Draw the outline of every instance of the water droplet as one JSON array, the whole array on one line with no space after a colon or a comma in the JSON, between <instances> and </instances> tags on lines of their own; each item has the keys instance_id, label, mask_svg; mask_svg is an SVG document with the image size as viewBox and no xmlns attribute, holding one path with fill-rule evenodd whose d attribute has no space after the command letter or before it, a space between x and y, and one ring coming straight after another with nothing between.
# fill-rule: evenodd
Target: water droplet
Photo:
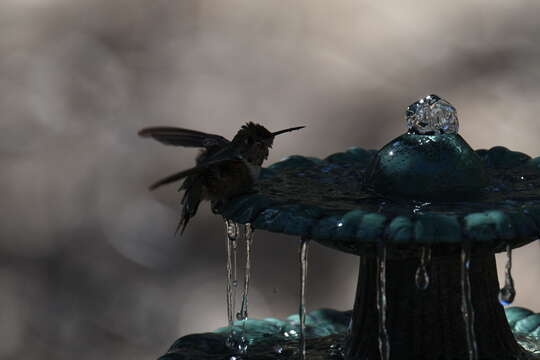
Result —
<instances>
[{"instance_id":1,"label":"water droplet","mask_svg":"<svg viewBox=\"0 0 540 360\"><path fill-rule=\"evenodd\" d=\"M408 129L410 133L421 134L432 134L457 133L459 126L456 109L447 101L436 95L429 95L410 105L406 111L406 120Z\"/></svg>"},{"instance_id":2,"label":"water droplet","mask_svg":"<svg viewBox=\"0 0 540 360\"><path fill-rule=\"evenodd\" d=\"M417 270L415 276L415 283L417 288L421 290L425 290L429 287L430 281L429 275L427 267L428 267L431 260L431 248L423 247L420 260L420 265Z\"/></svg>"},{"instance_id":3,"label":"water droplet","mask_svg":"<svg viewBox=\"0 0 540 360\"><path fill-rule=\"evenodd\" d=\"M247 339L245 336L241 336L240 339L240 340L237 346L237 350L239 354L245 354L247 353L248 345L249 344Z\"/></svg>"},{"instance_id":4,"label":"water droplet","mask_svg":"<svg viewBox=\"0 0 540 360\"><path fill-rule=\"evenodd\" d=\"M240 333L234 330L232 330L227 338L226 343L227 347L228 347L237 355L243 355L247 353L249 341L247 338ZM236 357L237 359L241 359L240 357Z\"/></svg>"},{"instance_id":5,"label":"water droplet","mask_svg":"<svg viewBox=\"0 0 540 360\"><path fill-rule=\"evenodd\" d=\"M390 346L389 337L386 324L387 312L386 283L386 272L387 250L384 244L380 243L379 246L377 260L378 264L377 269L377 305L379 329L378 343L381 360L389 360L390 356Z\"/></svg>"},{"instance_id":6,"label":"water droplet","mask_svg":"<svg viewBox=\"0 0 540 360\"><path fill-rule=\"evenodd\" d=\"M503 306L507 306L511 304L514 300L516 293L514 288L508 287L504 286L506 287L501 288L498 297L499 301Z\"/></svg>"},{"instance_id":7,"label":"water droplet","mask_svg":"<svg viewBox=\"0 0 540 360\"><path fill-rule=\"evenodd\" d=\"M415 279L416 287L421 290L426 290L429 286L429 276L425 267L419 267L416 272Z\"/></svg>"},{"instance_id":8,"label":"water droplet","mask_svg":"<svg viewBox=\"0 0 540 360\"><path fill-rule=\"evenodd\" d=\"M284 350L283 347L279 344L277 344L273 346L273 351L278 354L282 354Z\"/></svg>"},{"instance_id":9,"label":"water droplet","mask_svg":"<svg viewBox=\"0 0 540 360\"><path fill-rule=\"evenodd\" d=\"M507 262L505 268L505 284L500 290L498 296L499 302L504 306L508 306L514 301L516 294L514 283L511 272L512 268L512 249L509 243L506 248Z\"/></svg>"},{"instance_id":10,"label":"water droplet","mask_svg":"<svg viewBox=\"0 0 540 360\"><path fill-rule=\"evenodd\" d=\"M474 309L472 305L471 296L470 269L470 248L463 246L461 253L461 296L462 300L461 305L461 310L465 325L467 345L468 347L469 360L478 360L478 353L475 333L474 324Z\"/></svg>"},{"instance_id":11,"label":"water droplet","mask_svg":"<svg viewBox=\"0 0 540 360\"><path fill-rule=\"evenodd\" d=\"M305 306L305 290L307 270L308 262L307 257L308 247L310 239L308 238L302 237L301 242L299 253L300 261L300 303L299 308L300 330L300 337L299 346L300 360L304 360L306 356L305 327L305 319L306 315ZM296 334L295 330L290 330L291 334Z\"/></svg>"},{"instance_id":12,"label":"water droplet","mask_svg":"<svg viewBox=\"0 0 540 360\"><path fill-rule=\"evenodd\" d=\"M328 352L331 357L334 358L343 358L345 354L343 348L339 345L335 344L331 344L333 345L330 345Z\"/></svg>"},{"instance_id":13,"label":"water droplet","mask_svg":"<svg viewBox=\"0 0 540 360\"><path fill-rule=\"evenodd\" d=\"M238 224L237 224L232 221L228 220L226 220L226 229L228 237L231 240L236 240L236 239L238 235Z\"/></svg>"}]
</instances>

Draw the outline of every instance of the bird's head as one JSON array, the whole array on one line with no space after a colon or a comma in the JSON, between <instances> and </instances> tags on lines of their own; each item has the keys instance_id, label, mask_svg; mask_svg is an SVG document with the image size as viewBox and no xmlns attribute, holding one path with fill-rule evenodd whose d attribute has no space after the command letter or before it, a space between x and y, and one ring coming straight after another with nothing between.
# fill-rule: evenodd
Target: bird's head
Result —
<instances>
[{"instance_id":1,"label":"bird's head","mask_svg":"<svg viewBox=\"0 0 540 360\"><path fill-rule=\"evenodd\" d=\"M289 128L275 132L271 132L263 126L249 121L245 126L244 124L235 136L232 141L234 145L238 147L240 153L252 164L260 166L263 162L268 157L269 151L273 144L274 136L303 128L304 126Z\"/></svg>"}]
</instances>

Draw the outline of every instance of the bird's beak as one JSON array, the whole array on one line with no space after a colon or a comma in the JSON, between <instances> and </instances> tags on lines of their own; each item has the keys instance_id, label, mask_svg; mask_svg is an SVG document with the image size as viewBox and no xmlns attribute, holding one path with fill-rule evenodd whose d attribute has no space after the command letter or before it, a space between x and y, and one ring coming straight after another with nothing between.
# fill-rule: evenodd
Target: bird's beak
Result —
<instances>
[{"instance_id":1,"label":"bird's beak","mask_svg":"<svg viewBox=\"0 0 540 360\"><path fill-rule=\"evenodd\" d=\"M272 133L272 135L274 138L277 134L278 135L289 132L301 129L305 127L306 126L297 126L299 127L295 127L289 128L275 132Z\"/></svg>"}]
</instances>

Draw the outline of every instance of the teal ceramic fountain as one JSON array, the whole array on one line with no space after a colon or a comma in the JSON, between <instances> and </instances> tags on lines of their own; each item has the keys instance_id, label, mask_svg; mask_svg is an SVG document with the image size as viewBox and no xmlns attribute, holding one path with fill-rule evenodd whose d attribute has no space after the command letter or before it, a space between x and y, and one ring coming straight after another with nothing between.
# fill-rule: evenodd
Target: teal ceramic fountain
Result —
<instances>
[{"instance_id":1,"label":"teal ceramic fountain","mask_svg":"<svg viewBox=\"0 0 540 360\"><path fill-rule=\"evenodd\" d=\"M411 105L406 112L408 133L398 137L378 151L355 148L320 159L300 156L291 156L263 170L253 192L230 200L218 210L224 218L238 224L248 224L255 229L283 233L313 240L332 248L360 256L360 269L354 309L349 313L321 311L283 321L274 319L242 321L215 333L181 338L162 359L295 359L303 355L303 348L297 349L298 335L307 337L306 359L388 360L393 359L490 360L533 359L540 346L540 315L518 308L511 308L505 313L503 306L512 303L515 293L511 271L511 250L537 240L540 234L540 159L500 147L474 151L458 133L457 112L448 102L432 94ZM235 355L224 343L224 333L236 332L242 334L247 348ZM508 254L505 285L499 290L494 254L503 251Z\"/></svg>"}]
</instances>

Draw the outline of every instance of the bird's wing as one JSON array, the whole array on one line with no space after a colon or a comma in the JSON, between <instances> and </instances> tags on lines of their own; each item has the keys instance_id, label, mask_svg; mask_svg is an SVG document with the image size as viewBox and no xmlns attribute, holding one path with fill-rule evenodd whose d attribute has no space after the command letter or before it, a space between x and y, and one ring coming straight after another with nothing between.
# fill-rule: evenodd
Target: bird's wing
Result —
<instances>
[{"instance_id":1,"label":"bird's wing","mask_svg":"<svg viewBox=\"0 0 540 360\"><path fill-rule=\"evenodd\" d=\"M197 166L210 166L219 163L223 161L238 161L242 159L234 147L230 146L221 147L212 149L206 152L201 154L197 159Z\"/></svg>"},{"instance_id":2,"label":"bird's wing","mask_svg":"<svg viewBox=\"0 0 540 360\"><path fill-rule=\"evenodd\" d=\"M164 178L152 184L148 189L153 190L161 186L180 180L188 176L198 173L204 169L205 169L205 167L197 166L192 168L175 173Z\"/></svg>"},{"instance_id":3,"label":"bird's wing","mask_svg":"<svg viewBox=\"0 0 540 360\"><path fill-rule=\"evenodd\" d=\"M221 146L229 144L231 142L220 135L210 134L193 130L174 127L158 126L160 127L151 127L140 130L138 134L142 137L150 137L160 142L168 145L189 147L210 148L216 146Z\"/></svg>"},{"instance_id":4,"label":"bird's wing","mask_svg":"<svg viewBox=\"0 0 540 360\"><path fill-rule=\"evenodd\" d=\"M163 185L178 181L191 175L197 174L207 170L212 166L229 161L238 159L231 158L220 157L215 159L203 162L192 168L175 173L164 178L156 182L149 187L150 190L153 190Z\"/></svg>"}]
</instances>

